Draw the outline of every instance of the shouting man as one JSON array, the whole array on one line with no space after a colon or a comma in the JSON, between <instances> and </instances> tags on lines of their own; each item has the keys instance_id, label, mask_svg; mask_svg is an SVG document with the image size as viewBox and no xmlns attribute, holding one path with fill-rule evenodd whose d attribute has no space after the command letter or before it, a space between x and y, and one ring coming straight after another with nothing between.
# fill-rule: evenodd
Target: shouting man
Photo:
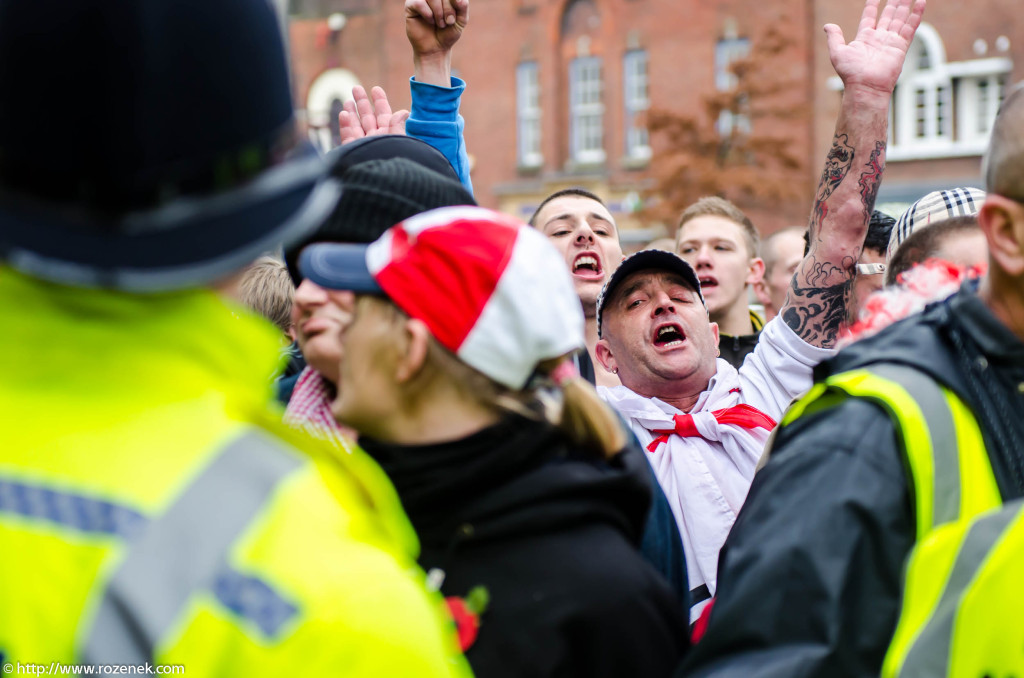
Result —
<instances>
[{"instance_id":1,"label":"shouting man","mask_svg":"<svg viewBox=\"0 0 1024 678\"><path fill-rule=\"evenodd\" d=\"M594 350L598 339L596 313L597 300L608 278L623 259L623 255L614 218L604 203L597 195L580 188L570 188L555 192L544 200L531 218L529 223L547 237L564 256L583 309L585 318L586 352L580 352L578 364L581 374L590 382L606 386L615 386L619 383L613 374L602 370L594 370L593 363Z\"/></svg>"},{"instance_id":2,"label":"shouting man","mask_svg":"<svg viewBox=\"0 0 1024 678\"><path fill-rule=\"evenodd\" d=\"M846 45L837 26L826 26L831 61L846 87L834 137L818 189L809 227L810 250L792 279L788 298L778 317L765 326L755 350L739 371L717 356L718 325L710 321L695 271L671 253L645 251L625 260L606 286L597 308L598 333L597 358L605 369L617 374L623 385L601 392L622 413L651 456L651 461L673 509L684 543L693 599L692 618L715 590L718 553L743 502L767 437L792 399L812 386L812 367L832 353L846 309L884 164L887 115L891 94L924 9L924 0L893 0L879 16L877 0L867 0L856 38Z\"/></svg>"}]
</instances>

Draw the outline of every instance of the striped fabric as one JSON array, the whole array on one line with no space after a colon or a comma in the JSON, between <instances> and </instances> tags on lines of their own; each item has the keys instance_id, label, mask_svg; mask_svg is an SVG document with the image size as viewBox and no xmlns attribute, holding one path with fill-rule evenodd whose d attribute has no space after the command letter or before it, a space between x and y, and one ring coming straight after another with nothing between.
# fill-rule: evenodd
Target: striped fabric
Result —
<instances>
[{"instance_id":1,"label":"striped fabric","mask_svg":"<svg viewBox=\"0 0 1024 678\"><path fill-rule=\"evenodd\" d=\"M300 375L286 409L284 421L291 426L302 430L316 438L330 442L335 448L341 451L350 452L349 444L346 439L351 437L351 432L339 425L332 414L331 405L335 392L332 385L311 367L307 366Z\"/></svg>"}]
</instances>

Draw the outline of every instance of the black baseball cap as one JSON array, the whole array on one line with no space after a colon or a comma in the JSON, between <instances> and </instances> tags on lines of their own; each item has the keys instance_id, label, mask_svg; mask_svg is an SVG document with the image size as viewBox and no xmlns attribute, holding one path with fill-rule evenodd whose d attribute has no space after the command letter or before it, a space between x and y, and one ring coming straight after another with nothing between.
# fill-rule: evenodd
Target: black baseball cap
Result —
<instances>
[{"instance_id":1,"label":"black baseball cap","mask_svg":"<svg viewBox=\"0 0 1024 678\"><path fill-rule=\"evenodd\" d=\"M625 258L613 273L598 297L596 308L598 328L598 336L601 336L603 312L606 299L610 298L616 289L628 277L632 274L641 271L658 271L674 273L680 275L687 284L697 293L702 303L706 306L700 287L699 279L690 264L674 253L662 250L650 249L638 252Z\"/></svg>"}]
</instances>

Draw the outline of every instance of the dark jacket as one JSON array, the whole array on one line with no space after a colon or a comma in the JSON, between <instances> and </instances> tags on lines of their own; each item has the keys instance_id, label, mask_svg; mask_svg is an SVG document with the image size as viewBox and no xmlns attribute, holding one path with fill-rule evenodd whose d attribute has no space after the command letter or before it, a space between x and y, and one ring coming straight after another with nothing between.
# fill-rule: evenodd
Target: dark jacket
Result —
<instances>
[{"instance_id":1,"label":"dark jacket","mask_svg":"<svg viewBox=\"0 0 1024 678\"><path fill-rule=\"evenodd\" d=\"M553 427L511 416L499 424L457 442L419 447L399 447L361 438L359 443L380 462L393 482L422 543L421 567L445 572L441 592L446 596L466 596L474 587L486 586L491 600L480 621L479 636L465 654L480 678L532 676L620 677L628 675L669 676L686 646L687 626L684 613L666 582L644 561L637 549L650 499L649 477L641 454L620 454L609 463L587 459L570 449Z\"/></svg>"},{"instance_id":2,"label":"dark jacket","mask_svg":"<svg viewBox=\"0 0 1024 678\"><path fill-rule=\"evenodd\" d=\"M682 610L688 610L691 604L686 571L685 556L678 526L669 504L646 455L641 452L646 464L652 488L652 499L641 540L641 551L644 557L671 585ZM581 376L595 386L595 367L585 347L576 353L576 362ZM631 447L639 449L639 444L627 424L623 421L623 427L627 435L632 441Z\"/></svg>"},{"instance_id":3,"label":"dark jacket","mask_svg":"<svg viewBox=\"0 0 1024 678\"><path fill-rule=\"evenodd\" d=\"M757 344L764 322L754 311L749 311L751 322L754 330L752 334L736 336L721 334L719 344L720 357L724 359L737 369L741 367L747 355L753 352Z\"/></svg>"},{"instance_id":4,"label":"dark jacket","mask_svg":"<svg viewBox=\"0 0 1024 678\"><path fill-rule=\"evenodd\" d=\"M304 358L295 341L289 347L288 352L289 356L288 361L282 373L275 383L276 400L286 407L290 399L295 386L302 372L306 365Z\"/></svg>"},{"instance_id":5,"label":"dark jacket","mask_svg":"<svg viewBox=\"0 0 1024 678\"><path fill-rule=\"evenodd\" d=\"M717 597L705 636L691 651L679 676L877 676L897 623L905 559L914 543L913 505L894 424L878 405L851 398L832 409L807 415L780 430L767 465L755 478L745 504L721 553ZM879 362L903 363L920 369L959 394L978 418L1003 498L1024 497L1024 344L993 316L969 286L953 297L852 346L818 367L816 379Z\"/></svg>"}]
</instances>

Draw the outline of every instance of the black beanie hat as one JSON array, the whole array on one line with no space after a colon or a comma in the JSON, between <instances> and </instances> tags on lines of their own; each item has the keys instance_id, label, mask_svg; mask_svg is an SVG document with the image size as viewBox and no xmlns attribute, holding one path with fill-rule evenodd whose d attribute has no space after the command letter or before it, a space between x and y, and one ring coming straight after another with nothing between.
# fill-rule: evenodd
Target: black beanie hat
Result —
<instances>
[{"instance_id":1,"label":"black beanie hat","mask_svg":"<svg viewBox=\"0 0 1024 678\"><path fill-rule=\"evenodd\" d=\"M368 243L375 241L389 228L414 215L440 207L463 205L476 205L474 198L462 184L404 157L382 160L368 160L349 167L340 176L343 188L342 196L333 212L315 232L285 251L285 260L296 287L302 280L298 267L298 255L305 246L315 242Z\"/></svg>"},{"instance_id":2,"label":"black beanie hat","mask_svg":"<svg viewBox=\"0 0 1024 678\"><path fill-rule=\"evenodd\" d=\"M421 139L404 135L389 134L371 136L352 141L333 149L326 154L325 158L333 176L339 177L352 166L371 160L385 160L395 158L405 158L455 181L459 181L459 176L445 155L436 148Z\"/></svg>"}]
</instances>

